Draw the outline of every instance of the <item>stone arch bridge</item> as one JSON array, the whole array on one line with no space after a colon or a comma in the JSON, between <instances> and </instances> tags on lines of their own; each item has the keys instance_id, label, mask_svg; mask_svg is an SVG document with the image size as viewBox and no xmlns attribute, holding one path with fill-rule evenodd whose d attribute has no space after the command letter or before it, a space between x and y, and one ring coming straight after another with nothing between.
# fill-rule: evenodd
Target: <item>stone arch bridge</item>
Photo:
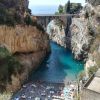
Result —
<instances>
[{"instance_id":1,"label":"stone arch bridge","mask_svg":"<svg viewBox=\"0 0 100 100\"><path fill-rule=\"evenodd\" d=\"M37 19L37 23L38 23L43 26L44 30L46 30L47 26L51 20L56 19L61 19L59 20L63 21L65 27L71 25L71 18L77 15L73 14L65 14L59 15L49 14L45 15L47 14L43 15L45 14L41 15L35 15L35 16Z\"/></svg>"}]
</instances>

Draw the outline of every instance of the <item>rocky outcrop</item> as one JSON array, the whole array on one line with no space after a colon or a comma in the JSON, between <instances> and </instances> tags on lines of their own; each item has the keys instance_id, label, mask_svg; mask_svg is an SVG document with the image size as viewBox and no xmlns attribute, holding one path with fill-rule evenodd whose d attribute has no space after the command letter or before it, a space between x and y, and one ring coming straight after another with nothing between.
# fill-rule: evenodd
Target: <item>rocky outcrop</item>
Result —
<instances>
[{"instance_id":1,"label":"rocky outcrop","mask_svg":"<svg viewBox=\"0 0 100 100\"><path fill-rule=\"evenodd\" d=\"M93 35L94 38L91 45L90 44L90 49L88 53L88 58L86 62L85 67L86 76L89 77L89 72L88 74L89 70L90 69L94 67L95 69L100 67L100 62L99 64L100 60L100 48L99 50L100 44L100 2L97 0L90 0L92 1L88 0L89 4L87 4L85 8L85 12L89 13L88 14L88 21L90 25L89 30L91 31L88 31L88 33L91 32L95 35Z\"/></svg>"},{"instance_id":2,"label":"rocky outcrop","mask_svg":"<svg viewBox=\"0 0 100 100\"><path fill-rule=\"evenodd\" d=\"M88 58L85 65L85 70L84 68L86 75L87 79L89 76L89 68L94 67L97 65L92 55L92 54L89 53L88 56Z\"/></svg>"},{"instance_id":3,"label":"rocky outcrop","mask_svg":"<svg viewBox=\"0 0 100 100\"><path fill-rule=\"evenodd\" d=\"M71 28L71 43L72 51L76 59L81 60L85 59L85 67L86 77L89 77L89 70L92 71L100 66L99 59L100 61L100 51L99 53L100 41L99 43L100 39L100 13L99 15L100 11L100 6L98 0L97 0L98 1L93 3L95 4L92 4L92 2L93 0L89 1L89 0L88 1L90 2L84 7L84 11L80 14L80 18L73 18ZM94 0L95 2L96 0ZM95 5L97 6L94 6ZM92 68L94 69L91 69Z\"/></svg>"},{"instance_id":4,"label":"rocky outcrop","mask_svg":"<svg viewBox=\"0 0 100 100\"><path fill-rule=\"evenodd\" d=\"M12 25L17 24L24 24L24 18L27 16L25 15L29 15L30 11L31 12L28 8L29 1L27 0L0 0L0 24Z\"/></svg>"},{"instance_id":5,"label":"rocky outcrop","mask_svg":"<svg viewBox=\"0 0 100 100\"><path fill-rule=\"evenodd\" d=\"M27 79L30 72L30 71L34 70L39 67L40 63L42 62L46 55L50 50L49 43L49 39L48 34L44 31L42 26L37 23L37 18L35 17L30 17L30 11L28 8L28 0L0 0L0 47L2 48L6 48L10 53L8 53L9 55L10 56L6 55L5 49L3 51L6 56L3 59L0 55L0 63L2 64L0 69L4 68L4 74L2 71L2 76L4 77L0 77L0 91L2 86L7 89L5 90L10 90L14 91L21 87L21 84ZM6 79L3 78L7 76L7 79L5 78ZM11 58L11 62L10 60ZM20 68L20 72L19 70ZM6 72L6 76L5 74ZM9 79L9 83L8 81ZM2 81L3 80L5 81Z\"/></svg>"},{"instance_id":6,"label":"rocky outcrop","mask_svg":"<svg viewBox=\"0 0 100 100\"><path fill-rule=\"evenodd\" d=\"M47 29L47 33L48 33L51 40L64 47L66 47L66 42L65 33L64 26L61 21L62 20L56 19L54 20L53 20L48 24Z\"/></svg>"},{"instance_id":7,"label":"rocky outcrop","mask_svg":"<svg viewBox=\"0 0 100 100\"><path fill-rule=\"evenodd\" d=\"M98 27L100 24L100 2L97 0L87 0L88 3L86 5L83 10L85 10L81 13L80 14L80 18L75 18L75 16L72 20L72 24L70 28L72 29L70 29L71 31L71 48L74 55L76 59L81 60L88 58L88 54L90 50L91 46L93 43L95 36L99 33L98 31ZM85 17L87 16L88 18Z\"/></svg>"},{"instance_id":8,"label":"rocky outcrop","mask_svg":"<svg viewBox=\"0 0 100 100\"><path fill-rule=\"evenodd\" d=\"M0 29L0 44L4 45L7 49L8 48L9 51L13 54L17 52L20 53L25 53L34 52L32 53L40 51L45 50L48 48L48 35L45 33L44 33L35 27L31 26L27 27L28 26L16 26L14 29L13 27L1 26Z\"/></svg>"},{"instance_id":9,"label":"rocky outcrop","mask_svg":"<svg viewBox=\"0 0 100 100\"><path fill-rule=\"evenodd\" d=\"M14 91L19 88L20 88L21 84L28 78L29 73L33 70L34 70L39 67L40 64L43 60L46 55L50 50L49 43L49 38L47 34L41 30L39 29L35 26L34 27L32 26L23 26L19 25L15 27L1 26L0 27L0 43L1 47L6 47L9 51L11 54L12 55L16 57L20 63L22 67L21 69L23 70L20 74L14 75L14 73L9 77L11 77L11 81L10 84L7 84L7 90L11 90Z\"/></svg>"},{"instance_id":10,"label":"rocky outcrop","mask_svg":"<svg viewBox=\"0 0 100 100\"><path fill-rule=\"evenodd\" d=\"M23 8L28 9L29 1L30 0L1 0L0 3L0 4L5 6L5 7L9 9L12 8L17 8L18 7L22 9L22 8L25 9Z\"/></svg>"},{"instance_id":11,"label":"rocky outcrop","mask_svg":"<svg viewBox=\"0 0 100 100\"><path fill-rule=\"evenodd\" d=\"M10 53L15 55L18 59L20 63L23 67L23 73L20 74L20 77L16 76L12 76L11 75L12 79L12 84L8 86L10 88L8 89L7 87L7 90L11 89L14 90L19 87L28 76L30 71L33 69L36 69L43 60L46 55L49 51L49 39L47 34L45 33L44 33L37 28L32 26L26 27L28 26L16 26L15 28L4 26L0 26L0 43L1 45L6 47L10 52ZM14 87L15 83L14 84L13 82L15 82L15 79L18 81L19 85L17 84L19 86Z\"/></svg>"},{"instance_id":12,"label":"rocky outcrop","mask_svg":"<svg viewBox=\"0 0 100 100\"><path fill-rule=\"evenodd\" d=\"M75 58L75 59L82 60L88 56L88 53L91 41L92 38L91 35L88 34L87 23L87 21L81 18L73 18L71 28L71 43L72 53L74 54Z\"/></svg>"},{"instance_id":13,"label":"rocky outcrop","mask_svg":"<svg viewBox=\"0 0 100 100\"><path fill-rule=\"evenodd\" d=\"M86 1L94 6L100 5L100 0L86 0Z\"/></svg>"}]
</instances>

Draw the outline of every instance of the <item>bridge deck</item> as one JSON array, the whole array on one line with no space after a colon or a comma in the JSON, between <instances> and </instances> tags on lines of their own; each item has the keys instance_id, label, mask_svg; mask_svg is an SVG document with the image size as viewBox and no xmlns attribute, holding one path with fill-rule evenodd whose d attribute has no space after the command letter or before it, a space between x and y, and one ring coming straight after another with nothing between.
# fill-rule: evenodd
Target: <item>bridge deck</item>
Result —
<instances>
[{"instance_id":1,"label":"bridge deck","mask_svg":"<svg viewBox=\"0 0 100 100\"><path fill-rule=\"evenodd\" d=\"M32 16L37 16L41 17L46 16L44 17L48 16L52 16L50 17L55 16L56 18L56 16L60 17L58 16L68 16L77 15L75 14L56 14L58 15L52 14L36 14L38 15L34 15Z\"/></svg>"}]
</instances>

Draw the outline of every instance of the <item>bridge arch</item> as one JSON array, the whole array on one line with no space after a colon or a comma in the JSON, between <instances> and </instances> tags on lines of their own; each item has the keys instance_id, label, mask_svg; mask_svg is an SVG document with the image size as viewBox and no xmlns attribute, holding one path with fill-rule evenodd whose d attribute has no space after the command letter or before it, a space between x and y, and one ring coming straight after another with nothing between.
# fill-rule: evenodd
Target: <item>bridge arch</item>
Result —
<instances>
[{"instance_id":1,"label":"bridge arch","mask_svg":"<svg viewBox=\"0 0 100 100\"><path fill-rule=\"evenodd\" d=\"M49 36L53 38L51 39L54 40L54 41L59 43L58 44L60 43L63 44L62 46L70 48L71 48L71 39L70 26L72 23L72 19L73 15L72 14L69 14L65 15L58 15L50 16L52 15L44 16L37 16L37 23L39 23L44 29L47 33L49 33ZM57 20L57 19L61 20L63 24L63 32L56 32L55 34L56 29L52 28L51 29L53 30L50 30L55 32L49 32L47 30L48 25L50 24L52 20ZM50 36L51 34L54 36ZM56 30L59 31L59 30L60 29ZM66 46L65 45L66 43Z\"/></svg>"},{"instance_id":2,"label":"bridge arch","mask_svg":"<svg viewBox=\"0 0 100 100\"><path fill-rule=\"evenodd\" d=\"M51 21L55 19L59 19L62 20L62 21L66 27L67 23L67 17L69 16L73 16L70 14L66 14L68 15L40 15L36 16L37 20L37 24L38 22L44 29L45 31L47 27L47 26L49 23Z\"/></svg>"}]
</instances>

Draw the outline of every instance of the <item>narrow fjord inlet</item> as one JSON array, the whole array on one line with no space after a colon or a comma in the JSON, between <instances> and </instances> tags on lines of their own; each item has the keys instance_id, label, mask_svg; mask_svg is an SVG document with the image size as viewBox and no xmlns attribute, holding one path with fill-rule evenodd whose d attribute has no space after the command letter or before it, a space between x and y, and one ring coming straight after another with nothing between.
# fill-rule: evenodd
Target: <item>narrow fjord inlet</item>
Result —
<instances>
[{"instance_id":1,"label":"narrow fjord inlet","mask_svg":"<svg viewBox=\"0 0 100 100\"><path fill-rule=\"evenodd\" d=\"M22 89L13 96L12 100L21 100L18 98L26 98L26 100L45 100L45 98L48 98L48 100L55 100L52 98L57 98L59 97L53 97L53 93L54 94L57 96L61 95L61 93L64 94L65 97L68 98L66 90L67 91L69 91L69 89L73 89L77 89L77 85L73 85L77 83L77 77L80 72L84 70L84 63L80 61L75 60L71 51L71 50L68 49L63 47L52 41L50 41L51 53L48 55L47 56L36 71L33 71L29 76L29 80L28 78L27 84L23 85ZM62 97L64 96L60 97L59 98L61 98L57 100L68 100ZM65 88L65 84L69 84L67 88L67 85ZM69 88L69 85L73 87L71 87ZM71 98L70 100L72 100Z\"/></svg>"},{"instance_id":2,"label":"narrow fjord inlet","mask_svg":"<svg viewBox=\"0 0 100 100\"><path fill-rule=\"evenodd\" d=\"M100 0L0 0L0 100L100 100Z\"/></svg>"},{"instance_id":3,"label":"narrow fjord inlet","mask_svg":"<svg viewBox=\"0 0 100 100\"><path fill-rule=\"evenodd\" d=\"M50 43L51 49L51 53L47 59L46 58L40 66L38 70L37 68L37 71L33 72L29 78L31 81L35 81L33 80L37 81L37 80L49 82L58 83L66 81L76 81L77 76L84 68L83 62L78 61L77 62L74 58L71 52L71 50L67 49L63 47L62 47L54 42L51 41Z\"/></svg>"}]
</instances>

